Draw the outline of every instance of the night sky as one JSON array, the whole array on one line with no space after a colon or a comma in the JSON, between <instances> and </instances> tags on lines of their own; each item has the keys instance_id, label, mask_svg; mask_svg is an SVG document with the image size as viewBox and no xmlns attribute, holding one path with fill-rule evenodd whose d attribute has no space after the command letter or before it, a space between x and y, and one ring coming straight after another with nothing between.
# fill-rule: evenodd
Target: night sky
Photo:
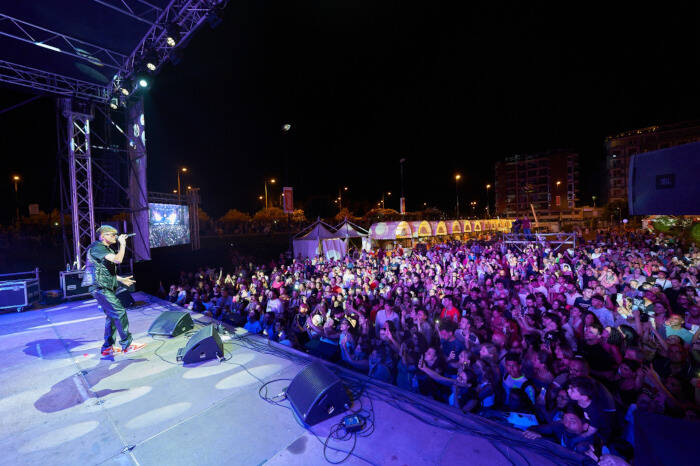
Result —
<instances>
[{"instance_id":1,"label":"night sky","mask_svg":"<svg viewBox=\"0 0 700 466\"><path fill-rule=\"evenodd\" d=\"M216 218L231 207L250 212L259 209L264 177L274 177L294 187L297 204L307 206L309 216L333 214L325 207L341 186L349 186L346 197L357 212L380 200L382 190L394 193L386 205L398 209L399 159L405 156L405 185L409 211L426 202L450 212L454 205L456 171L463 175L460 193L464 209L469 200L485 201L485 184L493 181L493 163L508 155L564 148L581 153L580 204L590 203L590 195L604 195L604 137L638 127L700 118L700 101L695 70L698 54L696 2L677 2L649 7L637 3L619 7L615 2L595 11L587 4L529 2L514 6L495 1L450 2L348 1L231 1L225 11L223 23L214 30L204 26L189 44L179 65L164 66L146 97L149 190L169 192L176 187L176 167L185 165L192 173L183 183L201 187L204 210ZM21 196L24 202L38 202L44 211L59 203L54 191L56 144L54 102L44 97L21 108L0 115L3 192L12 196L11 173L22 174ZM22 90L0 88L1 109L32 96ZM7 201L0 208L0 222L7 222L15 207ZM282 123L291 123L291 133L281 132Z\"/></svg>"}]
</instances>

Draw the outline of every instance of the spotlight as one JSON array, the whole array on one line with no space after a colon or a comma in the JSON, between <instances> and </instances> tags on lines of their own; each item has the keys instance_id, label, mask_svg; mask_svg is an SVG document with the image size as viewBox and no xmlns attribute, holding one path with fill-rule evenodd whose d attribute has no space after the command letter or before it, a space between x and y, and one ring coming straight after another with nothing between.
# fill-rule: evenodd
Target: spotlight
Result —
<instances>
[{"instance_id":1,"label":"spotlight","mask_svg":"<svg viewBox=\"0 0 700 466\"><path fill-rule=\"evenodd\" d=\"M134 89L133 80L129 78L124 78L121 84L121 92L123 96L130 96Z\"/></svg>"},{"instance_id":2,"label":"spotlight","mask_svg":"<svg viewBox=\"0 0 700 466\"><path fill-rule=\"evenodd\" d=\"M168 46L172 47L176 46L180 39L181 27L176 23L172 23L167 26L166 33L166 42Z\"/></svg>"},{"instance_id":3,"label":"spotlight","mask_svg":"<svg viewBox=\"0 0 700 466\"><path fill-rule=\"evenodd\" d=\"M148 87L149 83L148 82L145 78L140 78L138 82L140 87L143 88L144 88Z\"/></svg>"},{"instance_id":4,"label":"spotlight","mask_svg":"<svg viewBox=\"0 0 700 466\"><path fill-rule=\"evenodd\" d=\"M151 51L146 54L144 58L144 61L146 69L152 72L156 70L159 62L159 58L157 54L153 51Z\"/></svg>"},{"instance_id":5,"label":"spotlight","mask_svg":"<svg viewBox=\"0 0 700 466\"><path fill-rule=\"evenodd\" d=\"M112 97L109 105L111 109L115 110L118 108L119 102L117 98L118 97Z\"/></svg>"}]
</instances>

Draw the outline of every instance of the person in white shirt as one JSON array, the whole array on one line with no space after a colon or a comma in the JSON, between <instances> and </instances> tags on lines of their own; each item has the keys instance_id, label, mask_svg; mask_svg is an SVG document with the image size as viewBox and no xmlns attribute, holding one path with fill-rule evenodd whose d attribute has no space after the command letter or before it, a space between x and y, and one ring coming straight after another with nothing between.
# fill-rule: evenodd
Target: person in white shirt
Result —
<instances>
[{"instance_id":1,"label":"person in white shirt","mask_svg":"<svg viewBox=\"0 0 700 466\"><path fill-rule=\"evenodd\" d=\"M269 293L269 299L266 308L266 312L273 312L277 317L281 316L284 310L284 306L282 302L279 298L277 290L270 290Z\"/></svg>"}]
</instances>

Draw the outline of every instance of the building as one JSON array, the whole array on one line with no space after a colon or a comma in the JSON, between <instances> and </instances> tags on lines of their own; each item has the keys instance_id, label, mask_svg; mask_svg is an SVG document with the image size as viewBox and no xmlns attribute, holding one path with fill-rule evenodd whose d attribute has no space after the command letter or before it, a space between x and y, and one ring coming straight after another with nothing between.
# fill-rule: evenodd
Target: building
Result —
<instances>
[{"instance_id":1,"label":"building","mask_svg":"<svg viewBox=\"0 0 700 466\"><path fill-rule=\"evenodd\" d=\"M570 151L557 150L545 153L526 155L514 155L495 165L495 187L496 215L510 217L532 214L531 203L538 217L559 217L575 207L578 177L578 154Z\"/></svg>"},{"instance_id":2,"label":"building","mask_svg":"<svg viewBox=\"0 0 700 466\"><path fill-rule=\"evenodd\" d=\"M692 121L660 126L654 126L633 130L607 137L605 143L607 158L607 189L608 201L627 201L628 169L632 155L661 149L688 143L700 142L700 121Z\"/></svg>"}]
</instances>

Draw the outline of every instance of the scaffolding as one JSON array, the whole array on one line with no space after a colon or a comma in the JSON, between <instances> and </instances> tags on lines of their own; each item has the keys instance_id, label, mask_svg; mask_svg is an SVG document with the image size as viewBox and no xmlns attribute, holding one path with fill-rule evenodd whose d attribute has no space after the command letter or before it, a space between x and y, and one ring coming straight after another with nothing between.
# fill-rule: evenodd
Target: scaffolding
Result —
<instances>
[{"instance_id":1,"label":"scaffolding","mask_svg":"<svg viewBox=\"0 0 700 466\"><path fill-rule=\"evenodd\" d=\"M504 244L513 246L521 252L529 246L534 245L541 245L543 248L549 246L553 252L557 252L563 246L567 246L575 250L576 244L576 233L534 233L530 234L510 233L503 234Z\"/></svg>"}]
</instances>

